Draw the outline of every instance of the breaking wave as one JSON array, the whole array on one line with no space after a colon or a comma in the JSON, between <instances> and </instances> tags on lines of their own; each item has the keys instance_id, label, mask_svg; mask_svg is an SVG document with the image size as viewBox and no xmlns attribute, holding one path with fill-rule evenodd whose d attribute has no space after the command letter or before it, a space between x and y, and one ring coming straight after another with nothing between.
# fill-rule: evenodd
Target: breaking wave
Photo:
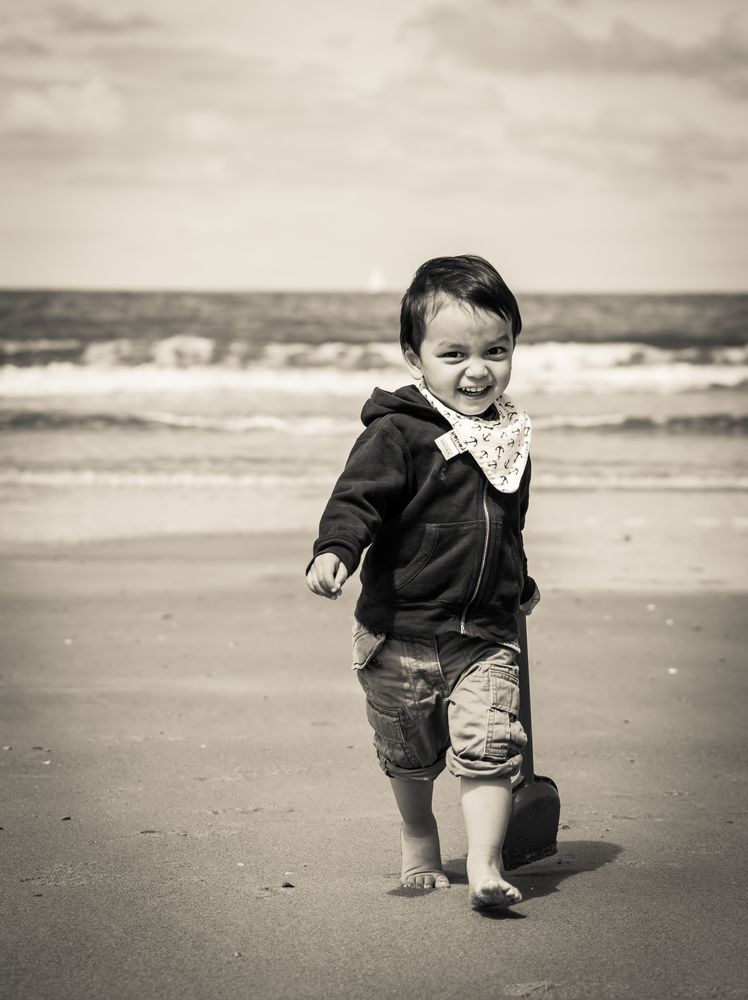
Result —
<instances>
[{"instance_id":1,"label":"breaking wave","mask_svg":"<svg viewBox=\"0 0 748 1000\"><path fill-rule=\"evenodd\" d=\"M396 343L268 344L258 350L257 345L239 344L216 359L214 343L207 338L175 336L149 345L131 340L89 344L78 361L57 359L35 364L6 363L0 367L0 395L11 397L221 391L263 394L367 396L375 384L390 390L409 380ZM667 394L715 388L734 388L748 385L748 346L730 346L669 349L634 343L519 343L511 385L516 393L554 394L580 392L599 394L614 392Z\"/></svg>"},{"instance_id":2,"label":"breaking wave","mask_svg":"<svg viewBox=\"0 0 748 1000\"><path fill-rule=\"evenodd\" d=\"M97 469L40 470L12 467L0 470L0 485L62 488L97 487L116 489L141 488L232 489L300 491L306 489L330 489L330 475L288 475L220 472L168 471L113 471ZM533 478L533 489L563 490L672 491L748 491L748 476L717 475L712 477L689 475L660 476L620 474L607 470L600 470L592 474L570 474L542 473Z\"/></svg>"},{"instance_id":3,"label":"breaking wave","mask_svg":"<svg viewBox=\"0 0 748 1000\"><path fill-rule=\"evenodd\" d=\"M329 435L356 435L362 428L360 421L326 416L305 416L286 418L275 415L227 416L177 413L166 411L147 411L135 414L99 413L83 413L60 410L9 408L0 411L0 430L101 430L112 429L151 430L155 428L168 428L177 431L202 431L242 435L266 432L302 436ZM692 434L748 435L748 415L723 412L707 413L691 415L630 415L623 413L565 414L532 418L535 430L591 431Z\"/></svg>"}]
</instances>

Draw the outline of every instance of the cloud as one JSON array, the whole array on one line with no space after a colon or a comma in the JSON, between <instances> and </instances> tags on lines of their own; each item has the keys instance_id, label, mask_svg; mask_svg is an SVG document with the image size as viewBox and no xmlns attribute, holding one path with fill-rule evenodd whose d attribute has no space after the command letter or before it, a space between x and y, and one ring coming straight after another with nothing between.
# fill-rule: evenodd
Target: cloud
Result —
<instances>
[{"instance_id":1,"label":"cloud","mask_svg":"<svg viewBox=\"0 0 748 1000\"><path fill-rule=\"evenodd\" d=\"M0 38L0 52L7 56L16 57L33 57L42 56L48 54L50 50L48 46L44 45L35 39L18 34Z\"/></svg>"},{"instance_id":2,"label":"cloud","mask_svg":"<svg viewBox=\"0 0 748 1000\"><path fill-rule=\"evenodd\" d=\"M128 15L120 16L110 13L104 14L99 11L79 5L65 4L56 6L53 10L54 21L61 30L77 34L103 34L110 35L151 29L159 26L159 22L152 18L139 15Z\"/></svg>"},{"instance_id":3,"label":"cloud","mask_svg":"<svg viewBox=\"0 0 748 1000\"><path fill-rule=\"evenodd\" d=\"M200 110L192 110L180 116L175 123L177 130L196 143L208 146L234 145L241 136L241 131L236 123L229 120L225 116L208 111Z\"/></svg>"},{"instance_id":4,"label":"cloud","mask_svg":"<svg viewBox=\"0 0 748 1000\"><path fill-rule=\"evenodd\" d=\"M124 108L121 100L108 83L98 78L91 78L76 84L54 85L36 88L19 88L9 92L0 108L0 131L7 134L28 135L78 135L107 134L115 132L120 128L124 120Z\"/></svg>"},{"instance_id":5,"label":"cloud","mask_svg":"<svg viewBox=\"0 0 748 1000\"><path fill-rule=\"evenodd\" d=\"M579 29L584 17L571 12L564 16L532 2L519 4L510 0L477 0L467 17L463 8L447 3L438 4L411 21L410 27L428 32L437 52L469 66L479 66L498 74L588 76L618 74L657 74L708 79L737 96L748 96L748 13L737 9L726 15L714 34L697 44L674 45L669 40L622 19L614 20L603 35L594 36Z\"/></svg>"},{"instance_id":6,"label":"cloud","mask_svg":"<svg viewBox=\"0 0 748 1000\"><path fill-rule=\"evenodd\" d=\"M675 182L683 193L695 182L704 181L710 183L728 181L735 168L740 169L748 154L748 144L740 137L718 134L703 126L693 124L677 114L654 106L646 108L618 103L605 106L587 122L555 124L549 120L542 129L533 124L514 122L511 129L510 143L559 170L563 169L596 185L611 186L619 191L634 190L649 194L672 189Z\"/></svg>"},{"instance_id":7,"label":"cloud","mask_svg":"<svg viewBox=\"0 0 748 1000\"><path fill-rule=\"evenodd\" d=\"M320 196L344 190L428 192L438 196L445 186L527 188L532 183L552 191L562 185L644 186L662 192L675 176L712 182L731 170L746 153L734 138L734 109L713 119L709 116L720 97L711 88L690 86L685 101L682 76L652 79L651 75L685 50L652 32L606 16L593 24L588 3L543 5L543 0L472 0L469 14L452 0L425 9L406 34L395 25L377 48L367 34L367 49L326 33L315 43L289 32L283 52L269 48L251 33L228 32L223 20L213 34L181 19L150 34L135 30L145 19L126 15L118 4L94 15L82 5L54 7L59 39L55 58L27 60L0 87L0 123L7 153L25 177L64 173L68 181L103 185L234 184L238 190L304 190ZM729 33L735 63L745 44L740 17ZM117 144L93 139L117 134ZM157 10L166 19L166 3Z\"/></svg>"}]
</instances>

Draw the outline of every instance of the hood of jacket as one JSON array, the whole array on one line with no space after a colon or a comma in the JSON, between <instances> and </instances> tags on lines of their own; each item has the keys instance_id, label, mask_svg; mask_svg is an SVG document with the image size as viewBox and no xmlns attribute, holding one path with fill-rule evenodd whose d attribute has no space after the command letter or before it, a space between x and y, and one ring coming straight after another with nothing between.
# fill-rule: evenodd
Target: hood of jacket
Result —
<instances>
[{"instance_id":1,"label":"hood of jacket","mask_svg":"<svg viewBox=\"0 0 748 1000\"><path fill-rule=\"evenodd\" d=\"M366 402L362 410L361 419L364 425L368 426L378 419L390 414L403 414L432 422L439 426L449 426L445 419L434 410L415 385L407 385L392 392L375 388L370 399Z\"/></svg>"}]
</instances>

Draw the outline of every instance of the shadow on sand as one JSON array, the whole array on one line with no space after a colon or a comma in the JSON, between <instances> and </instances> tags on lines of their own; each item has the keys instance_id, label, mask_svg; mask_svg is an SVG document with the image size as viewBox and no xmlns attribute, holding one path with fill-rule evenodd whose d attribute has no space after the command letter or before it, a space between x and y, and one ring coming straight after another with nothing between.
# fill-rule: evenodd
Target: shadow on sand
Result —
<instances>
[{"instance_id":1,"label":"shadow on sand","mask_svg":"<svg viewBox=\"0 0 748 1000\"><path fill-rule=\"evenodd\" d=\"M624 851L620 845L606 841L580 841L560 842L557 854L511 872L508 877L521 891L525 899L545 896L557 891L561 881L580 873L594 871L616 860Z\"/></svg>"},{"instance_id":2,"label":"shadow on sand","mask_svg":"<svg viewBox=\"0 0 748 1000\"><path fill-rule=\"evenodd\" d=\"M509 873L510 880L519 889L526 900L545 896L557 891L560 884L566 879L580 873L594 871L614 861L624 851L620 845L606 841L581 841L565 841L559 844L557 854ZM444 870L453 885L467 884L466 863L464 858L456 858L445 861ZM389 890L388 895L403 897L422 898L423 890L400 888ZM521 914L508 910L484 911L484 915L500 918L509 917L521 918Z\"/></svg>"}]
</instances>

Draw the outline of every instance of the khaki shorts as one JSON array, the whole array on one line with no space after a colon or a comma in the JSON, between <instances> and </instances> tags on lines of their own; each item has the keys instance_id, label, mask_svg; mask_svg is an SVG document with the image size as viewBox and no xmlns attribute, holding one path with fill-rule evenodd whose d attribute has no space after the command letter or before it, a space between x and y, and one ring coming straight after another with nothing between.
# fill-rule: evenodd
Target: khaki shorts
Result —
<instances>
[{"instance_id":1,"label":"khaki shorts","mask_svg":"<svg viewBox=\"0 0 748 1000\"><path fill-rule=\"evenodd\" d=\"M452 632L424 638L386 636L372 632L354 620L353 639L353 665L366 696L367 716L374 731L374 743L381 767L388 776L412 780L433 780L445 767L454 775L477 778L516 776L521 766L521 751L528 740L519 720L519 673L515 648Z\"/></svg>"}]
</instances>

